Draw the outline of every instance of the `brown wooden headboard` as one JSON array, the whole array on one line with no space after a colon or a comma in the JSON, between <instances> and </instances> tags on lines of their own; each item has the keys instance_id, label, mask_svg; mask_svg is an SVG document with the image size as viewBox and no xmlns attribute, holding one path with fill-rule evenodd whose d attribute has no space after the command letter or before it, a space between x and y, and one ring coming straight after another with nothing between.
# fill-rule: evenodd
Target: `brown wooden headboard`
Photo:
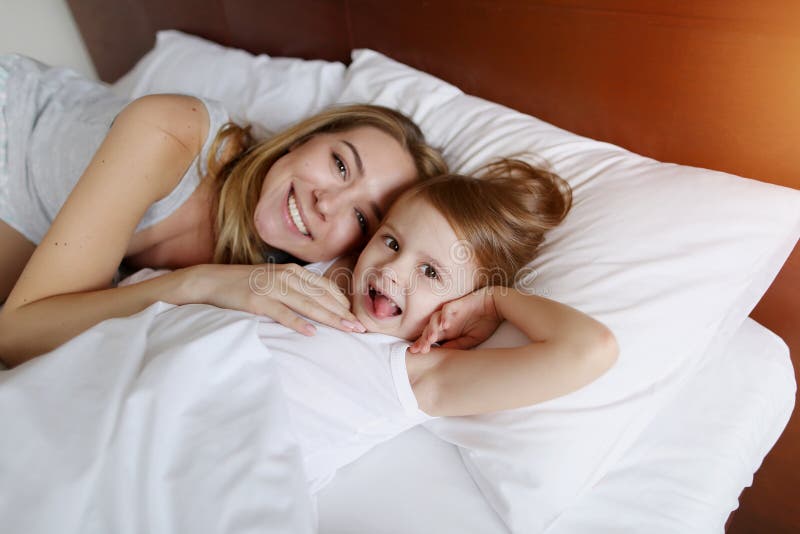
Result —
<instances>
[{"instance_id":1,"label":"brown wooden headboard","mask_svg":"<svg viewBox=\"0 0 800 534\"><path fill-rule=\"evenodd\" d=\"M800 189L800 3L793 0L695 0L691 2L644 0L407 0L400 2L365 0L68 0L101 79L114 82L153 46L156 30L174 28L257 53L348 61L351 48L371 48L440 77L472 93L541 118L576 133L611 142L660 160L716 169ZM800 514L794 501L800 478L800 418L795 416L775 449L770 453L732 520L729 532L800 532ZM789 343L797 370L800 357L800 247L796 250L752 316Z\"/></svg>"}]
</instances>

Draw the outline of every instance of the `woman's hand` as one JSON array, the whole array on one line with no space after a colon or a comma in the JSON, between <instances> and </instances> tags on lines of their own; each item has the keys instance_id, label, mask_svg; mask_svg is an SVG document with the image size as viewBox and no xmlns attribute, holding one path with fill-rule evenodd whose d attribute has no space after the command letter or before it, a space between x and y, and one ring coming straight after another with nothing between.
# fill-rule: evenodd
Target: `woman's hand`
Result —
<instances>
[{"instance_id":1,"label":"woman's hand","mask_svg":"<svg viewBox=\"0 0 800 534\"><path fill-rule=\"evenodd\" d=\"M502 318L497 311L492 293L489 288L483 288L474 292L444 304L440 310L434 313L420 336L409 349L412 353L428 353L432 344L441 340L447 340L442 347L465 350L473 347L488 339L501 323Z\"/></svg>"},{"instance_id":2,"label":"woman's hand","mask_svg":"<svg viewBox=\"0 0 800 534\"><path fill-rule=\"evenodd\" d=\"M316 329L312 324L301 317L302 315L316 321L347 332L365 332L365 328L350 311L350 303L348 299L331 279L316 274L296 264L264 264L260 265L204 265L191 268L199 278L196 287L200 288L201 294L198 300L221 307L241 310L269 317L279 323L305 335L313 335Z\"/></svg>"}]
</instances>

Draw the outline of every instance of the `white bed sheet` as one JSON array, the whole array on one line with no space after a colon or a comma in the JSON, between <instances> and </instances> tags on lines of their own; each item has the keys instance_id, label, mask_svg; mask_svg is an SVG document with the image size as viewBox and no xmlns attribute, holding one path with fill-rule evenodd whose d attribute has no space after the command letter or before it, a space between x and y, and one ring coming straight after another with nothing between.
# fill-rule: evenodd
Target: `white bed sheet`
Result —
<instances>
[{"instance_id":1,"label":"white bed sheet","mask_svg":"<svg viewBox=\"0 0 800 534\"><path fill-rule=\"evenodd\" d=\"M2 428L0 474L0 531L52 532L91 531L114 525L119 532L151 527L153 532L182 531L191 524L193 531L257 531L266 524L275 532L312 531L313 516L302 492L286 492L298 483L299 468L286 460L291 441L276 439L283 423L270 400L276 393L266 368L243 376L259 375L254 396L239 384L247 354L262 353L261 348L247 345L248 335L211 334L240 326L234 319L217 322L187 316L194 338L187 341L182 315L166 325L142 320L152 309L133 317L105 322L97 334L82 336L65 346L72 354L32 363L17 371L0 374L0 379L17 378L0 389L5 399L0 405ZM748 319L728 347L721 347L660 413L618 464L553 523L547 534L719 532L742 491L786 425L794 405L795 381L787 346L767 329ZM457 448L419 426L378 447L342 471L317 497L320 534L366 533L496 533L509 532L467 473ZM208 416L225 428L231 418L213 399L224 394L235 411L244 405L262 419L268 412L274 423L254 441L239 442L236 455L224 465L204 465L191 413L203 413L203 429L213 428ZM263 477L232 475L254 457L262 458L266 447L284 459L270 464L269 484ZM209 345L226 339L236 339L236 349L244 359L214 357ZM177 380L185 394L153 411L154 400L173 391ZM107 344L116 328L125 333L117 347ZM98 400L112 392L116 408ZM143 334L130 337L130 324L136 324ZM202 443L215 449L222 445L216 438ZM151 349L160 355L154 363L147 363ZM231 404L234 390L245 396ZM97 360L98 347L109 354ZM74 372L91 366L94 373ZM117 521L127 516L126 530ZM198 508L191 503L215 502ZM219 348L231 354L232 345ZM248 520L227 522L224 517Z\"/></svg>"},{"instance_id":2,"label":"white bed sheet","mask_svg":"<svg viewBox=\"0 0 800 534\"><path fill-rule=\"evenodd\" d=\"M728 514L738 506L739 493L752 483L753 474L782 432L793 410L796 385L788 349L781 338L749 318L728 346L710 355L708 363L686 383L676 398L664 408L617 465L553 524L547 534L662 533L722 533ZM340 471L334 481L318 495L319 534L385 533L406 534L425 532L448 533L494 533L509 532L468 475L456 447L442 441L419 426L376 448L357 462Z\"/></svg>"},{"instance_id":3,"label":"white bed sheet","mask_svg":"<svg viewBox=\"0 0 800 534\"><path fill-rule=\"evenodd\" d=\"M104 321L48 354L0 374L0 534L170 534L174 533L211 534L275 533L310 534L316 530L316 516L274 358L257 337L257 322L248 314L199 305L173 306L159 302L132 316Z\"/></svg>"}]
</instances>

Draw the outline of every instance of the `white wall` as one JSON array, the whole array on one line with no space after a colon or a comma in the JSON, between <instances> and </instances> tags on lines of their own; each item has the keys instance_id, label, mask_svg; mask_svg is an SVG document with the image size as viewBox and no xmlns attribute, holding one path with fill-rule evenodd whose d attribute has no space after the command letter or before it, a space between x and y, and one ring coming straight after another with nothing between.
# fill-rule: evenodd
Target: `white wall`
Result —
<instances>
[{"instance_id":1,"label":"white wall","mask_svg":"<svg viewBox=\"0 0 800 534\"><path fill-rule=\"evenodd\" d=\"M65 0L0 0L0 53L15 52L30 56L52 65L61 65L71 67L86 75L96 79L96 73Z\"/></svg>"}]
</instances>

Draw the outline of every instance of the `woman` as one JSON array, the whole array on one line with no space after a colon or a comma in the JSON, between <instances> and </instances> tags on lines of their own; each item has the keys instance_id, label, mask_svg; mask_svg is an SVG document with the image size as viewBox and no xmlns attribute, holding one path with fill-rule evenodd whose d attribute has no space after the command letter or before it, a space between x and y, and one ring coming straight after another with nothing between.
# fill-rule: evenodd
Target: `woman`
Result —
<instances>
[{"instance_id":1,"label":"woman","mask_svg":"<svg viewBox=\"0 0 800 534\"><path fill-rule=\"evenodd\" d=\"M311 335L308 325L292 309L320 322L346 330L363 329L347 308L347 301L333 285L295 265L267 265L269 275L280 282L269 295L249 289L250 265L220 265L288 261L287 254L303 261L322 261L359 248L371 234L394 197L417 179L442 173L447 169L439 153L427 146L419 129L400 113L374 106L353 106L323 112L262 143L252 144L245 130L227 123L227 114L215 103L178 95L150 95L126 105L101 85L82 79L66 69L51 69L21 56L0 57L0 93L6 96L0 111L0 141L8 143L0 172L0 300L7 298L0 315L0 357L10 364L51 349L106 318L132 314L159 300L178 304L199 302L264 314L289 327ZM145 266L179 268L168 276L122 288L111 288L112 279L123 261L134 269Z\"/></svg>"}]
</instances>

